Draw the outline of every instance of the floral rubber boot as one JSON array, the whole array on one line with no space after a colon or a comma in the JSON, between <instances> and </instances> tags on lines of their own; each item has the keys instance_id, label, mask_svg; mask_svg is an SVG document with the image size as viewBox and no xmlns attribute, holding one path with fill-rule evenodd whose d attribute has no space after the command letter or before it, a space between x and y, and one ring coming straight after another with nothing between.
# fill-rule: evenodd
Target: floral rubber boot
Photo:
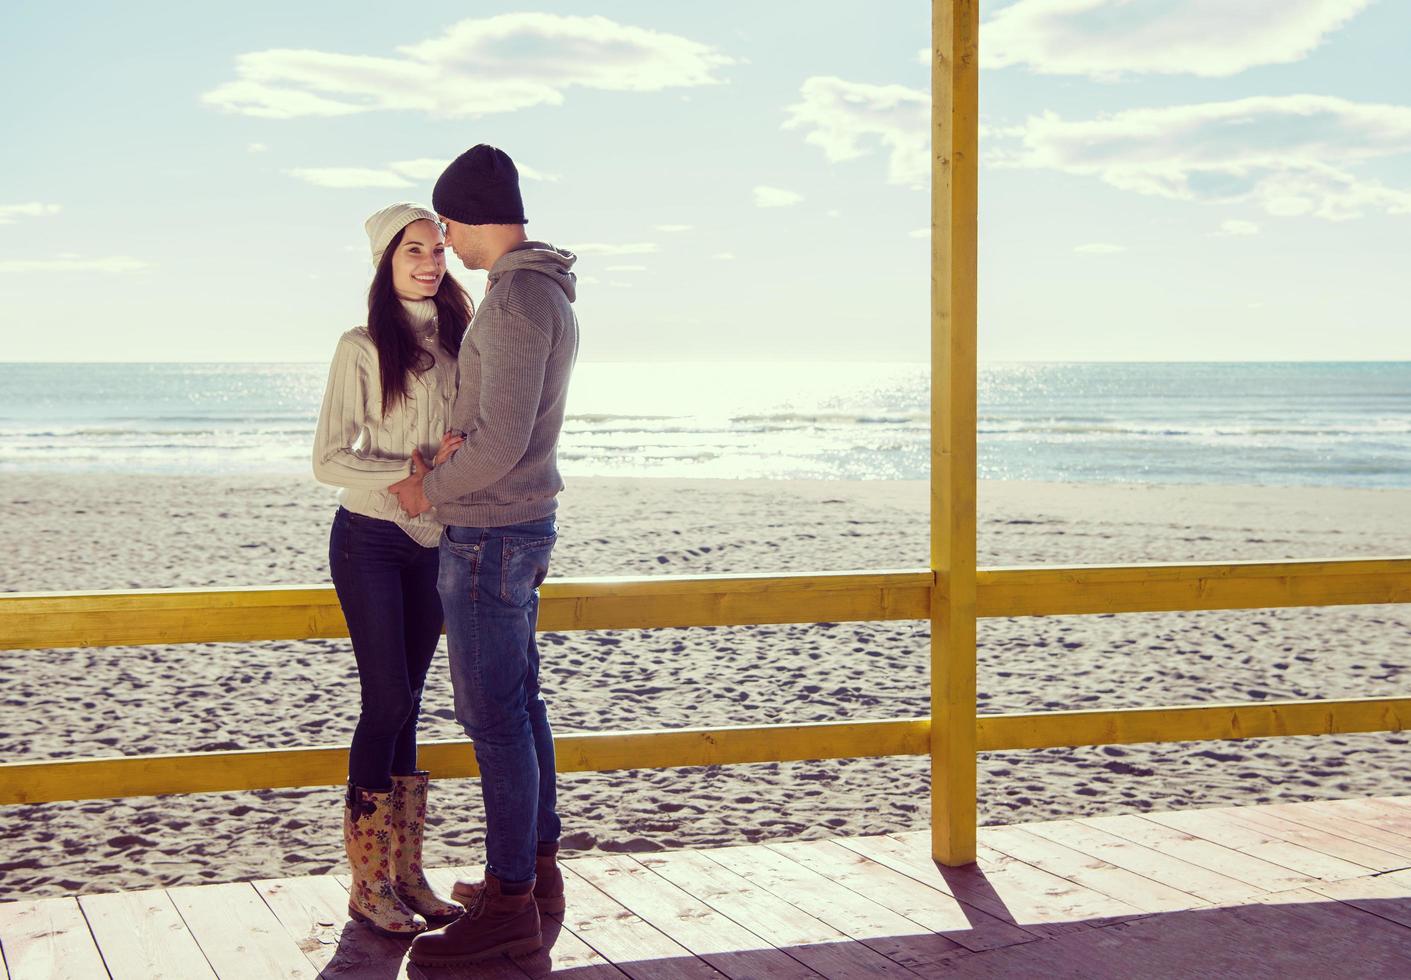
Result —
<instances>
[{"instance_id":1,"label":"floral rubber boot","mask_svg":"<svg viewBox=\"0 0 1411 980\"><path fill-rule=\"evenodd\" d=\"M391 806L392 866L396 894L407 907L420 914L434 927L449 924L465 912L463 906L437 896L425 876L422 864L422 856L429 775L427 771L417 771L407 775L394 775Z\"/></svg>"},{"instance_id":2,"label":"floral rubber boot","mask_svg":"<svg viewBox=\"0 0 1411 980\"><path fill-rule=\"evenodd\" d=\"M348 915L381 934L395 938L409 938L428 929L427 921L401 901L396 894L391 861L392 841L392 791L377 792L349 784L344 809L344 842L352 874Z\"/></svg>"}]
</instances>

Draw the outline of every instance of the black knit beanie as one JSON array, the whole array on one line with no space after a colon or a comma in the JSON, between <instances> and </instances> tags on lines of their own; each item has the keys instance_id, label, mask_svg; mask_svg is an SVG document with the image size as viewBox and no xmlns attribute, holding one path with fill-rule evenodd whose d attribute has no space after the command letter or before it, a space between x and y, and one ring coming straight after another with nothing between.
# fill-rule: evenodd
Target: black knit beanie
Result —
<instances>
[{"instance_id":1,"label":"black knit beanie","mask_svg":"<svg viewBox=\"0 0 1411 980\"><path fill-rule=\"evenodd\" d=\"M434 186L432 200L434 209L443 217L465 224L527 224L520 192L517 169L509 156L500 149L484 144L479 144L464 152L447 167Z\"/></svg>"}]
</instances>

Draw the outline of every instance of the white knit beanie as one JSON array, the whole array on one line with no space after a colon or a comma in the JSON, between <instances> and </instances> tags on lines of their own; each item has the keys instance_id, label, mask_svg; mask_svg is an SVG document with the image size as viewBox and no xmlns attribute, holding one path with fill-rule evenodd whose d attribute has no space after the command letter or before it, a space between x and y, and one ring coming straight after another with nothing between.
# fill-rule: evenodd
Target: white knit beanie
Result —
<instances>
[{"instance_id":1,"label":"white knit beanie","mask_svg":"<svg viewBox=\"0 0 1411 980\"><path fill-rule=\"evenodd\" d=\"M379 265L386 249L394 237L410 223L424 219L430 220L439 225L439 219L436 213L416 204L407 202L399 202L378 211L366 220L365 228L369 237L374 268Z\"/></svg>"}]
</instances>

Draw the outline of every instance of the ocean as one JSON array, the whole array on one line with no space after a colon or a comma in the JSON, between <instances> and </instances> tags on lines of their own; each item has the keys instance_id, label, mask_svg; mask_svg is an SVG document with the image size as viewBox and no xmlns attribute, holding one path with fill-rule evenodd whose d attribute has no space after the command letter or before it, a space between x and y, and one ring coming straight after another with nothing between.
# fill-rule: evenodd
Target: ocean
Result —
<instances>
[{"instance_id":1,"label":"ocean","mask_svg":"<svg viewBox=\"0 0 1411 980\"><path fill-rule=\"evenodd\" d=\"M1274 363L1011 363L981 367L978 436L980 477L986 479L1151 483L1411 487L1411 362ZM560 453L564 475L802 479L926 479L929 465L928 377L925 365L856 363L581 363L576 372ZM0 363L0 472L227 473L308 473L311 436L327 374L325 364L38 364Z\"/></svg>"}]
</instances>

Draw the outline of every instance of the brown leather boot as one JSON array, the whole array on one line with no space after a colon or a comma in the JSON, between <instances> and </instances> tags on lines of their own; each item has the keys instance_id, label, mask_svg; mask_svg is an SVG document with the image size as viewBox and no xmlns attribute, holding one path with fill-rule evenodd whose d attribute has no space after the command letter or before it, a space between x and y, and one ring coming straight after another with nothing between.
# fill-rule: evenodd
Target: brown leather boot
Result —
<instances>
[{"instance_id":1,"label":"brown leather boot","mask_svg":"<svg viewBox=\"0 0 1411 980\"><path fill-rule=\"evenodd\" d=\"M539 915L530 888L520 894L504 894L500 880L487 870L482 887L476 891L474 900L463 916L444 928L418 936L413 942L409 955L411 963L422 966L461 965L504 955L517 956L533 953L543 946Z\"/></svg>"},{"instance_id":2,"label":"brown leather boot","mask_svg":"<svg viewBox=\"0 0 1411 980\"><path fill-rule=\"evenodd\" d=\"M559 847L557 843L546 843L540 842L536 856L536 880L533 892L535 902L541 915L562 916L566 907L563 878L556 859Z\"/></svg>"},{"instance_id":3,"label":"brown leather boot","mask_svg":"<svg viewBox=\"0 0 1411 980\"><path fill-rule=\"evenodd\" d=\"M549 915L556 916L562 915L566 907L562 874L557 865L556 856L560 846L556 843L541 842L537 845L536 862L536 878L533 894L535 903L541 916ZM455 883L452 894L453 900L468 907L476 900L476 896L483 886L483 882L459 880Z\"/></svg>"},{"instance_id":4,"label":"brown leather boot","mask_svg":"<svg viewBox=\"0 0 1411 980\"><path fill-rule=\"evenodd\" d=\"M344 807L344 842L352 876L349 899L349 915L354 919L365 923L376 932L396 938L406 938L426 930L427 924L423 917L405 905L395 893L391 860L391 792L376 792L349 784Z\"/></svg>"},{"instance_id":5,"label":"brown leather boot","mask_svg":"<svg viewBox=\"0 0 1411 980\"><path fill-rule=\"evenodd\" d=\"M417 771L407 775L392 775L393 789L391 800L391 851L393 879L397 896L407 907L423 916L432 927L445 926L464 913L464 908L436 894L425 877L422 865L422 855L429 772Z\"/></svg>"}]
</instances>

